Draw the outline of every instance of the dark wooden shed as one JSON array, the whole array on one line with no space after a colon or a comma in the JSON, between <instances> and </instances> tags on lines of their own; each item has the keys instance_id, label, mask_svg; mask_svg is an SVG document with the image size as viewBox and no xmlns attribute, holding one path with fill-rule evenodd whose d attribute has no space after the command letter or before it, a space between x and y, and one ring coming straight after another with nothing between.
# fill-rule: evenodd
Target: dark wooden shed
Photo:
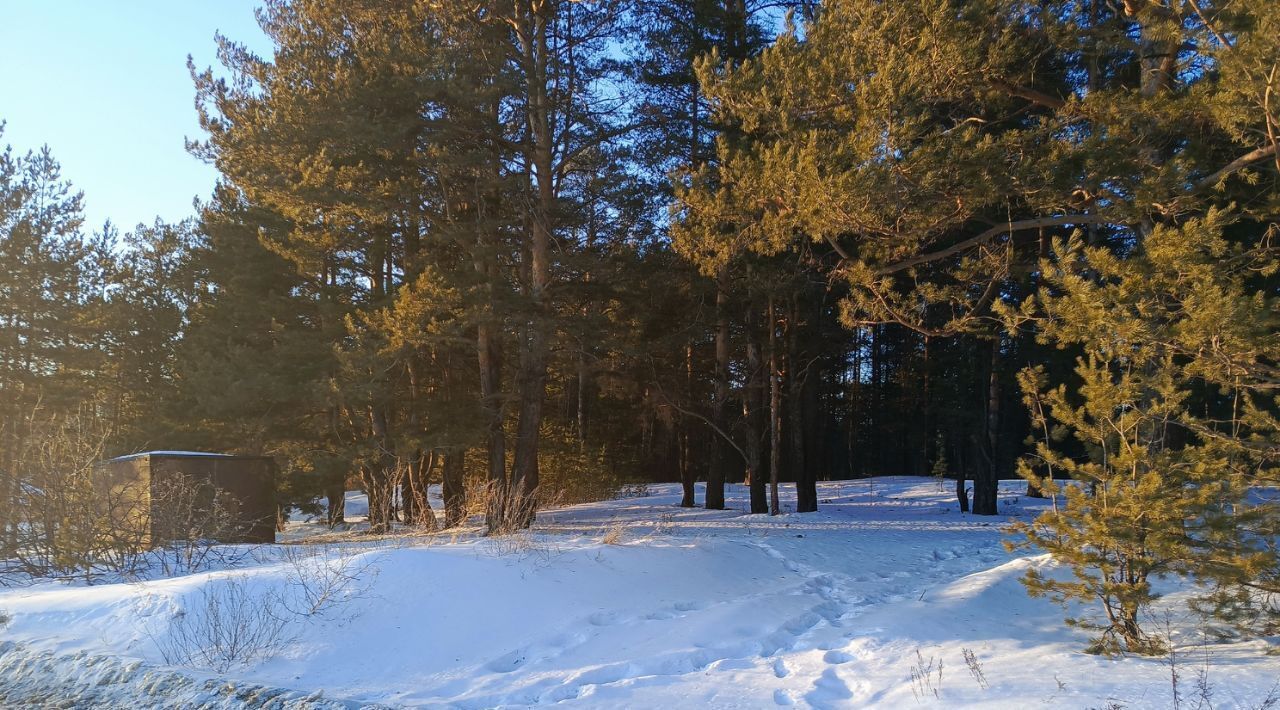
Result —
<instances>
[{"instance_id":1,"label":"dark wooden shed","mask_svg":"<svg viewBox=\"0 0 1280 710\"><path fill-rule=\"evenodd\" d=\"M136 502L132 507L144 519L138 521L151 542L156 543L175 537L159 521L170 518L156 507L167 504L162 493L168 485L183 478L197 485L208 484L225 492L235 499L236 532L223 533L218 541L230 543L274 543L277 508L275 497L276 464L271 457L178 451L149 451L111 459L102 464L103 482L115 492L115 497L126 497Z\"/></svg>"}]
</instances>

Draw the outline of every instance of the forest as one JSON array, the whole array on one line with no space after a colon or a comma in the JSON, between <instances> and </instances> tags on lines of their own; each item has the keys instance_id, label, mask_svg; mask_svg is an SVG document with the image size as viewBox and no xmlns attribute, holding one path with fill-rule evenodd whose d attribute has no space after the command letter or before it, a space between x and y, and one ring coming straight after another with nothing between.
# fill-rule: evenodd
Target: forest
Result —
<instances>
[{"instance_id":1,"label":"forest","mask_svg":"<svg viewBox=\"0 0 1280 710\"><path fill-rule=\"evenodd\" d=\"M476 515L492 537L530 528L548 507L605 500L634 485L679 483L680 508L726 509L726 487L746 485L748 514L807 514L822 509L826 482L881 476L936 477L963 514L1000 518L1000 481L1026 481L1025 496L1051 506L1007 529L1010 549L1043 551L1074 572L1068 579L1028 572L1029 592L1102 608L1094 651L1151 653L1167 651L1145 614L1157 576L1185 578L1203 590L1192 606L1247 638L1273 637L1280 627L1280 501L1258 494L1280 486L1280 4L1270 0L477 0L265 0L257 17L274 50L266 56L219 34L215 66L188 62L201 129L186 150L217 168L220 181L184 221L92 226L52 150L0 153L0 551L10 556L33 530L53 531L90 489L93 461L155 448L270 455L280 464L279 505L342 524L347 490L364 491L370 532L464 527ZM441 486L439 516L426 491Z\"/></svg>"}]
</instances>

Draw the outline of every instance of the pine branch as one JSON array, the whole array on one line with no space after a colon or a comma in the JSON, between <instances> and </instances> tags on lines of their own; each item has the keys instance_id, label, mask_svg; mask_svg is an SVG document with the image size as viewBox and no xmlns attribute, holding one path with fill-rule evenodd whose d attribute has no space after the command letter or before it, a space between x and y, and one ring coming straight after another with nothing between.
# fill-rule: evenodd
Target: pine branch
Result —
<instances>
[{"instance_id":1,"label":"pine branch","mask_svg":"<svg viewBox=\"0 0 1280 710\"><path fill-rule=\"evenodd\" d=\"M1035 104L1056 110L1063 108L1066 104L1065 100L1025 86L1017 85L999 78L992 77L987 80L992 86L1010 95L1028 100Z\"/></svg>"},{"instance_id":2,"label":"pine branch","mask_svg":"<svg viewBox=\"0 0 1280 710\"><path fill-rule=\"evenodd\" d=\"M1213 187L1226 177L1257 161L1277 155L1277 146L1273 144L1255 149L1235 159L1217 171L1197 182L1193 189L1193 193Z\"/></svg>"},{"instance_id":3,"label":"pine branch","mask_svg":"<svg viewBox=\"0 0 1280 710\"><path fill-rule=\"evenodd\" d=\"M1000 234L1044 227L1080 224L1104 224L1112 222L1106 216L1098 214L1073 214L1060 216L1037 218L1013 221L990 228L973 237L966 239L946 248L906 259L878 269L876 275L886 275L898 272L914 266L939 260L959 253L969 248L980 244Z\"/></svg>"}]
</instances>

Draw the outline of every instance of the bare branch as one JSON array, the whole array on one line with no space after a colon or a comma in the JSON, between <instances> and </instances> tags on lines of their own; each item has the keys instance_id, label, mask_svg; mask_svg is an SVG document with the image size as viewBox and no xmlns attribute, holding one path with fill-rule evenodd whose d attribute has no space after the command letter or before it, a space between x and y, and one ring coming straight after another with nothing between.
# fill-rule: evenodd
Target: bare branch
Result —
<instances>
[{"instance_id":1,"label":"bare branch","mask_svg":"<svg viewBox=\"0 0 1280 710\"><path fill-rule=\"evenodd\" d=\"M1107 217L1099 214L1073 214L1053 217L1046 217L1012 221L988 229L973 237L969 238L943 249L909 258L881 268L875 272L879 275L888 275L921 264L928 263L952 256L1001 234L1044 227L1080 224L1105 224L1113 221Z\"/></svg>"},{"instance_id":2,"label":"bare branch","mask_svg":"<svg viewBox=\"0 0 1280 710\"><path fill-rule=\"evenodd\" d=\"M1255 149L1239 157L1217 171L1199 181L1193 189L1193 193L1215 186L1223 179L1231 174L1240 170L1253 163L1266 158L1277 155L1277 148L1275 144Z\"/></svg>"},{"instance_id":3,"label":"bare branch","mask_svg":"<svg viewBox=\"0 0 1280 710\"><path fill-rule=\"evenodd\" d=\"M1010 95L1025 99L1039 105L1056 110L1062 108L1067 104L1064 100L1028 87L1017 85L999 78L992 77L987 80L992 86Z\"/></svg>"}]
</instances>

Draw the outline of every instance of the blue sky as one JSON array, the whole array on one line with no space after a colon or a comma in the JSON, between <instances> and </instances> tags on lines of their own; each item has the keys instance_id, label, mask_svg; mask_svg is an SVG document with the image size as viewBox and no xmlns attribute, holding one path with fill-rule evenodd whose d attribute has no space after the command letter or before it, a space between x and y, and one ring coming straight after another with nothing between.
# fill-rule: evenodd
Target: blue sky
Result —
<instances>
[{"instance_id":1,"label":"blue sky","mask_svg":"<svg viewBox=\"0 0 1280 710\"><path fill-rule=\"evenodd\" d=\"M200 68L216 62L214 36L218 31L261 52L269 47L253 17L259 0L0 0L0 120L7 123L0 145L11 144L18 153L47 144L63 167L63 176L85 193L87 229L97 230L107 218L126 232L139 222L150 223L156 216L175 221L191 214L193 197L207 198L216 180L216 170L185 153L184 138L201 136L193 106L194 92L185 63L189 53Z\"/></svg>"}]
</instances>

